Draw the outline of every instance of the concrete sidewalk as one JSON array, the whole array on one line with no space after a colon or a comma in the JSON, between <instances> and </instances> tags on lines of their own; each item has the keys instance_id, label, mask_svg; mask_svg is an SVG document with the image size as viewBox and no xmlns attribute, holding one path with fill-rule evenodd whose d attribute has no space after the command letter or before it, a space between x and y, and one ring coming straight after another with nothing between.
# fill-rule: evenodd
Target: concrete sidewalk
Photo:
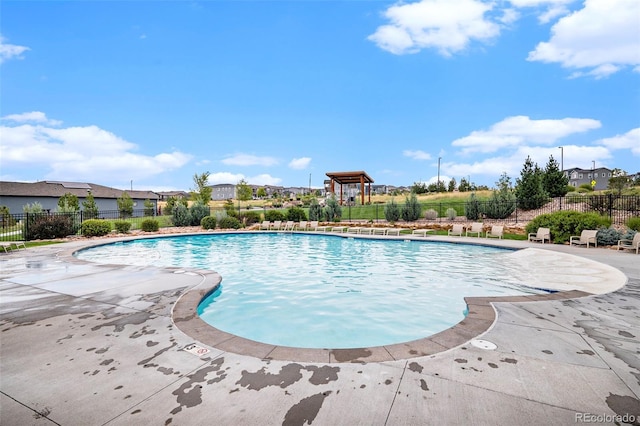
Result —
<instances>
[{"instance_id":1,"label":"concrete sidewalk","mask_svg":"<svg viewBox=\"0 0 640 426\"><path fill-rule=\"evenodd\" d=\"M172 308L182 293L205 286L219 278L216 272L184 269L88 264L68 255L88 242L75 242L17 251L0 257L0 425L138 425L304 425L541 424L640 424L640 256L604 249L582 248L491 240L491 244L534 248L539 261L541 250L569 254L610 265L627 276L627 285L611 293L564 300L493 303L498 318L482 336L471 336L461 345L434 354L375 362L310 362L264 359L206 345L182 332L172 320ZM545 260L549 277L568 265L553 265L553 260Z\"/></svg>"}]
</instances>

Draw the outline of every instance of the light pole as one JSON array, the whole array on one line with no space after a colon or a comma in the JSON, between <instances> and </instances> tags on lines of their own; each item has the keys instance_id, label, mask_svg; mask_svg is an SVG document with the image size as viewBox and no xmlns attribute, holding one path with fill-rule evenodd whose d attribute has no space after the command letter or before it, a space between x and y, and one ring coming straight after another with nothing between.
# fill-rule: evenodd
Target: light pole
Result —
<instances>
[{"instance_id":1,"label":"light pole","mask_svg":"<svg viewBox=\"0 0 640 426\"><path fill-rule=\"evenodd\" d=\"M437 186L437 192L440 192L440 165L441 157L439 157L438 160L438 169Z\"/></svg>"},{"instance_id":2,"label":"light pole","mask_svg":"<svg viewBox=\"0 0 640 426\"><path fill-rule=\"evenodd\" d=\"M309 175L309 196L311 193L311 172Z\"/></svg>"},{"instance_id":3,"label":"light pole","mask_svg":"<svg viewBox=\"0 0 640 426\"><path fill-rule=\"evenodd\" d=\"M563 159L563 146L561 146L557 147L561 150L561 171L564 172Z\"/></svg>"}]
</instances>

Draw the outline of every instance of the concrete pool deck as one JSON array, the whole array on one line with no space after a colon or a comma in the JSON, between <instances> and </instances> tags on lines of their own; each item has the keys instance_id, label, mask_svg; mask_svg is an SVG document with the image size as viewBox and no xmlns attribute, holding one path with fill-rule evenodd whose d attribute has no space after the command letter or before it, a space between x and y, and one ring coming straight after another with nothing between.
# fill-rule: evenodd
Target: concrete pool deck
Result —
<instances>
[{"instance_id":1,"label":"concrete pool deck","mask_svg":"<svg viewBox=\"0 0 640 426\"><path fill-rule=\"evenodd\" d=\"M172 318L172 312L182 294L197 293L220 278L214 271L92 264L71 257L72 252L97 241L78 241L0 254L0 425L174 424L179 425L283 425L544 424L597 423L640 424L640 255L601 248L584 248L476 238L428 236L429 240L484 243L515 248L534 248L517 253L518 265L537 282L554 283L566 291L577 289L569 298L491 303L495 316L479 334L458 333L458 340L426 353L391 353L382 361L362 350L324 361L294 361L283 352L277 356L251 356L250 340L229 349L223 344L210 345L193 337L200 329L196 322L184 333L188 315Z\"/></svg>"}]
</instances>

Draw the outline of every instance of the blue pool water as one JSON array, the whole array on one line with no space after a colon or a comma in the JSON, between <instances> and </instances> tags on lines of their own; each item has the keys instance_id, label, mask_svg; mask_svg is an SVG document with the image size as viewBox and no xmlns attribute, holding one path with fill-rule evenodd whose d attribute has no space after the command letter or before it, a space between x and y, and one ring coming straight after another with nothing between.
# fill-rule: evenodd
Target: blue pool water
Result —
<instances>
[{"instance_id":1,"label":"blue pool water","mask_svg":"<svg viewBox=\"0 0 640 426\"><path fill-rule=\"evenodd\" d=\"M517 272L509 267L509 250L479 246L433 242L344 238L328 235L268 233L240 233L236 234L214 234L144 239L102 246L81 251L76 256L93 262L201 268L218 271L223 278L220 288L200 304L198 312L204 321L221 330L260 342L286 346L316 348L347 348L376 346L404 342L429 336L453 326L464 318L466 308L464 296L496 296L534 294L541 291L524 287L517 277Z\"/></svg>"}]
</instances>

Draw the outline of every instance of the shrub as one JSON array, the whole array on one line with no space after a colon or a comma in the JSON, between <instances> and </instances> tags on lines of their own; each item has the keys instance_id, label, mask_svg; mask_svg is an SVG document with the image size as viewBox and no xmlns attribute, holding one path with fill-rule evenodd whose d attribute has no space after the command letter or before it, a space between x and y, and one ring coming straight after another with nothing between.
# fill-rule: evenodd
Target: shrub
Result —
<instances>
[{"instance_id":1,"label":"shrub","mask_svg":"<svg viewBox=\"0 0 640 426\"><path fill-rule=\"evenodd\" d=\"M385 219L389 222L393 223L399 220L401 216L401 212L400 208L396 202L393 199L385 205L384 210Z\"/></svg>"},{"instance_id":2,"label":"shrub","mask_svg":"<svg viewBox=\"0 0 640 426\"><path fill-rule=\"evenodd\" d=\"M635 231L640 232L640 217L631 217L627 222L627 227Z\"/></svg>"},{"instance_id":3,"label":"shrub","mask_svg":"<svg viewBox=\"0 0 640 426\"><path fill-rule=\"evenodd\" d=\"M155 219L146 219L141 222L141 230L145 232L157 232L159 229L159 221Z\"/></svg>"},{"instance_id":4,"label":"shrub","mask_svg":"<svg viewBox=\"0 0 640 426\"><path fill-rule=\"evenodd\" d=\"M428 209L425 213L425 218L428 220L434 220L438 218L438 214L436 210L432 209Z\"/></svg>"},{"instance_id":5,"label":"shrub","mask_svg":"<svg viewBox=\"0 0 640 426\"><path fill-rule=\"evenodd\" d=\"M260 221L261 215L259 212L255 211L247 211L242 213L241 213L238 218L245 226L249 226L253 224L257 223Z\"/></svg>"},{"instance_id":6,"label":"shrub","mask_svg":"<svg viewBox=\"0 0 640 426\"><path fill-rule=\"evenodd\" d=\"M215 229L216 227L216 218L212 216L205 216L201 221L201 227L204 229Z\"/></svg>"},{"instance_id":7,"label":"shrub","mask_svg":"<svg viewBox=\"0 0 640 426\"><path fill-rule=\"evenodd\" d=\"M296 222L307 220L307 217L305 212L303 208L297 207L289 207L286 214L286 220L288 220Z\"/></svg>"},{"instance_id":8,"label":"shrub","mask_svg":"<svg viewBox=\"0 0 640 426\"><path fill-rule=\"evenodd\" d=\"M318 202L319 201L315 198L311 200L309 210L309 220L314 221L322 221L323 219L323 209ZM267 219L266 218L266 214L264 219L269 220Z\"/></svg>"},{"instance_id":9,"label":"shrub","mask_svg":"<svg viewBox=\"0 0 640 426\"><path fill-rule=\"evenodd\" d=\"M201 203L195 203L189 208L190 224L192 226L200 226L202 218L210 215L210 209L208 206Z\"/></svg>"},{"instance_id":10,"label":"shrub","mask_svg":"<svg viewBox=\"0 0 640 426\"><path fill-rule=\"evenodd\" d=\"M73 218L69 215L62 214L50 215L43 214L39 215L36 215L29 221L27 237L28 240L37 239L47 239L62 238L76 233L73 224Z\"/></svg>"},{"instance_id":11,"label":"shrub","mask_svg":"<svg viewBox=\"0 0 640 426\"><path fill-rule=\"evenodd\" d=\"M127 221L123 220L115 220L114 223L115 230L119 233L128 233L131 227L131 223Z\"/></svg>"},{"instance_id":12,"label":"shrub","mask_svg":"<svg viewBox=\"0 0 640 426\"><path fill-rule=\"evenodd\" d=\"M485 206L484 213L487 218L496 219L504 219L510 216L514 211L516 207L516 202L515 195L511 192L506 192L502 193L494 191L490 199Z\"/></svg>"},{"instance_id":13,"label":"shrub","mask_svg":"<svg viewBox=\"0 0 640 426\"><path fill-rule=\"evenodd\" d=\"M598 230L596 237L598 245L617 245L617 241L621 239L621 233L614 228L602 228Z\"/></svg>"},{"instance_id":14,"label":"shrub","mask_svg":"<svg viewBox=\"0 0 640 426\"><path fill-rule=\"evenodd\" d=\"M228 216L226 210L217 210L219 211L215 211L215 218L217 223L218 223L223 219Z\"/></svg>"},{"instance_id":15,"label":"shrub","mask_svg":"<svg viewBox=\"0 0 640 426\"><path fill-rule=\"evenodd\" d=\"M406 198L405 204L402 209L402 216L403 220L408 221L415 221L419 219L421 215L421 207L418 201L415 193L412 193L411 196Z\"/></svg>"},{"instance_id":16,"label":"shrub","mask_svg":"<svg viewBox=\"0 0 640 426\"><path fill-rule=\"evenodd\" d=\"M109 221L97 219L90 219L83 222L81 226L81 234L87 237L102 236L107 235L111 230L111 225Z\"/></svg>"},{"instance_id":17,"label":"shrub","mask_svg":"<svg viewBox=\"0 0 640 426\"><path fill-rule=\"evenodd\" d=\"M340 220L342 213L342 209L335 197L333 196L327 200L327 204L325 208L325 213L327 221L332 222L336 222Z\"/></svg>"},{"instance_id":18,"label":"shrub","mask_svg":"<svg viewBox=\"0 0 640 426\"><path fill-rule=\"evenodd\" d=\"M465 215L468 220L476 220L480 219L481 213L480 203L477 198L475 193L471 193L469 200L465 204Z\"/></svg>"},{"instance_id":19,"label":"shrub","mask_svg":"<svg viewBox=\"0 0 640 426\"><path fill-rule=\"evenodd\" d=\"M580 235L583 229L598 229L603 227L607 228L611 225L611 221L606 217L601 216L596 213L582 213L574 211L560 211L557 212L539 215L527 224L525 228L526 233L535 233L539 227L545 227L550 229L551 238L554 243L563 243L569 241L570 237Z\"/></svg>"},{"instance_id":20,"label":"shrub","mask_svg":"<svg viewBox=\"0 0 640 426\"><path fill-rule=\"evenodd\" d=\"M191 219L188 208L181 204L174 205L173 212L172 221L174 225L180 227L189 226L191 222Z\"/></svg>"},{"instance_id":21,"label":"shrub","mask_svg":"<svg viewBox=\"0 0 640 426\"><path fill-rule=\"evenodd\" d=\"M231 216L226 217L220 221L219 226L222 229L240 229L242 226L241 222L235 217Z\"/></svg>"},{"instance_id":22,"label":"shrub","mask_svg":"<svg viewBox=\"0 0 640 426\"><path fill-rule=\"evenodd\" d=\"M279 220L281 221L285 220L285 214L278 210L266 210L264 214L265 220L273 222L273 221L277 221Z\"/></svg>"},{"instance_id":23,"label":"shrub","mask_svg":"<svg viewBox=\"0 0 640 426\"><path fill-rule=\"evenodd\" d=\"M457 217L457 213L455 209L453 208L447 208L446 213L447 218L451 220L455 219Z\"/></svg>"},{"instance_id":24,"label":"shrub","mask_svg":"<svg viewBox=\"0 0 640 426\"><path fill-rule=\"evenodd\" d=\"M1 222L4 227L8 227L13 226L17 223L15 219L10 213L9 208L6 206L0 206L0 216Z\"/></svg>"}]
</instances>

